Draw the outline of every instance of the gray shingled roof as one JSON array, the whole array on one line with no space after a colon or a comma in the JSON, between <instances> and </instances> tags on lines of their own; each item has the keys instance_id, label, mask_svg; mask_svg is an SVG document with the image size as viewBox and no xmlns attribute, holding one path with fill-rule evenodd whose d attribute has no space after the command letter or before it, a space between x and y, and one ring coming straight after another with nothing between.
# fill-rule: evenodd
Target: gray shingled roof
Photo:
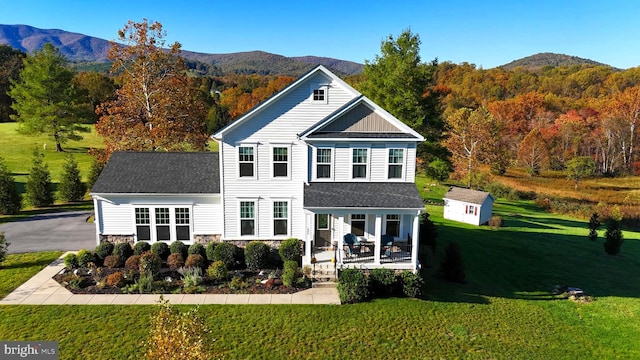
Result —
<instances>
[{"instance_id":1,"label":"gray shingled roof","mask_svg":"<svg viewBox=\"0 0 640 360\"><path fill-rule=\"evenodd\" d=\"M480 191L462 188L456 187L451 187L448 191L443 198L446 199L454 200L480 205L484 202L486 198L490 196L493 198L491 194L487 192Z\"/></svg>"},{"instance_id":2,"label":"gray shingled roof","mask_svg":"<svg viewBox=\"0 0 640 360\"><path fill-rule=\"evenodd\" d=\"M117 193L202 194L209 193L214 194L220 192L219 175L219 161L217 152L114 152L94 185L91 192L100 194Z\"/></svg>"},{"instance_id":3,"label":"gray shingled roof","mask_svg":"<svg viewBox=\"0 0 640 360\"><path fill-rule=\"evenodd\" d=\"M320 138L370 138L399 139L417 139L414 135L406 133L402 133L386 132L382 133L366 132L317 132L307 136L311 139Z\"/></svg>"},{"instance_id":4,"label":"gray shingled roof","mask_svg":"<svg viewBox=\"0 0 640 360\"><path fill-rule=\"evenodd\" d=\"M305 185L304 192L304 208L392 208L396 209L400 208L415 209L424 207L423 202L414 183L397 183L399 182L388 183L345 182L316 182Z\"/></svg>"}]
</instances>

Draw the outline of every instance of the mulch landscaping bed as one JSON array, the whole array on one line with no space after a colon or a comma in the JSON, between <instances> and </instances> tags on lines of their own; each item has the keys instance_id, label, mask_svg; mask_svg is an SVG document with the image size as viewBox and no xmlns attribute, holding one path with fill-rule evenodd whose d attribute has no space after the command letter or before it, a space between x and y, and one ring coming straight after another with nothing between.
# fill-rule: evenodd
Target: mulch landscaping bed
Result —
<instances>
[{"instance_id":1,"label":"mulch landscaping bed","mask_svg":"<svg viewBox=\"0 0 640 360\"><path fill-rule=\"evenodd\" d=\"M281 279L274 278L267 285L257 281L268 280L268 271L261 275L257 272L245 271L230 271L229 280L235 276L241 276L248 287L240 289L233 289L229 287L229 282L213 283L205 275L203 284L198 287L198 291L190 292L201 294L292 294L306 289L311 286L299 287L288 287L283 285ZM92 275L85 275L85 271L80 271L78 276L74 275L74 271L65 269L65 273L57 274L52 278L74 294L117 294L126 293L125 286L115 287L97 284ZM177 271L166 268L161 270L159 274L155 277L153 293L184 293L182 277ZM100 278L105 279L109 274L119 271L128 274L126 284L132 284L138 279L138 274L125 268L100 268ZM132 294L139 294L135 290Z\"/></svg>"}]
</instances>

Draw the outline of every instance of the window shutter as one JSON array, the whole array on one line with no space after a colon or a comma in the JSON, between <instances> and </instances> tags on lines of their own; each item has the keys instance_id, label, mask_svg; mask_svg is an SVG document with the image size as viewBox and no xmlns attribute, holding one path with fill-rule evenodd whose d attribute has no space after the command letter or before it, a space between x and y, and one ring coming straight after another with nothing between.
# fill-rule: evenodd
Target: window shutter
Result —
<instances>
[{"instance_id":1,"label":"window shutter","mask_svg":"<svg viewBox=\"0 0 640 360\"><path fill-rule=\"evenodd\" d=\"M478 207L475 207L474 215L477 216L477 213Z\"/></svg>"},{"instance_id":2,"label":"window shutter","mask_svg":"<svg viewBox=\"0 0 640 360\"><path fill-rule=\"evenodd\" d=\"M468 205L465 205L465 214L468 213Z\"/></svg>"}]
</instances>

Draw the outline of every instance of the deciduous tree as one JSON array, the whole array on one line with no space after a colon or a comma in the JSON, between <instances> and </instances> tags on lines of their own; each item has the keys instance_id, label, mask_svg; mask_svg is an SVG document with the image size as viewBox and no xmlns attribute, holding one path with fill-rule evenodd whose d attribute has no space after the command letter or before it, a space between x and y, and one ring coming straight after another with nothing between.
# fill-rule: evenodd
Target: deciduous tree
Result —
<instances>
[{"instance_id":1,"label":"deciduous tree","mask_svg":"<svg viewBox=\"0 0 640 360\"><path fill-rule=\"evenodd\" d=\"M196 86L186 74L184 62L179 56L181 45L176 42L164 49L166 33L159 22L150 23L145 19L138 23L130 21L118 33L118 38L123 44L113 42L108 57L113 63L112 72L121 74L122 86L116 92L116 99L99 105L97 112L102 116L96 125L96 131L104 137L106 159L115 150L177 151L192 150L205 150L208 138L205 128L207 109Z\"/></svg>"},{"instance_id":2,"label":"deciduous tree","mask_svg":"<svg viewBox=\"0 0 640 360\"><path fill-rule=\"evenodd\" d=\"M520 144L518 152L518 159L527 169L528 173L532 176L536 176L540 174L540 170L548 165L549 159L547 146L543 139L540 130L537 128L532 129Z\"/></svg>"},{"instance_id":3,"label":"deciduous tree","mask_svg":"<svg viewBox=\"0 0 640 360\"><path fill-rule=\"evenodd\" d=\"M595 171L595 164L592 158L588 156L579 156L571 159L567 162L567 177L575 181L575 188L577 191L579 181L584 178L591 176Z\"/></svg>"},{"instance_id":4,"label":"deciduous tree","mask_svg":"<svg viewBox=\"0 0 640 360\"><path fill-rule=\"evenodd\" d=\"M20 73L18 80L11 82L10 96L14 99L12 107L17 113L11 117L21 123L20 131L29 134L45 134L50 136L54 139L57 151L63 151L61 145L70 140L78 140L82 138L78 133L89 131L81 125L82 119L79 114L77 104L78 97L72 82L73 72L67 68L65 59L53 45L46 43L43 49L35 51L33 55L24 58L24 67Z\"/></svg>"},{"instance_id":5,"label":"deciduous tree","mask_svg":"<svg viewBox=\"0 0 640 360\"><path fill-rule=\"evenodd\" d=\"M11 107L12 100L8 93L11 82L17 80L20 72L23 67L23 63L22 59L26 57L26 54L19 50L7 45L0 44L0 122L5 122L10 121L10 115L15 114L15 113Z\"/></svg>"}]
</instances>

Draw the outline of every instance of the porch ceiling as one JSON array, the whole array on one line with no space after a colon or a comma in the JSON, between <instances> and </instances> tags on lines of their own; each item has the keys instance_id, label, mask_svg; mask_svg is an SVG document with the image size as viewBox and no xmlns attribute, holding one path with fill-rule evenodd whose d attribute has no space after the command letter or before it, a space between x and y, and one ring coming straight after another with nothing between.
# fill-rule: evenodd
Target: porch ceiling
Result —
<instances>
[{"instance_id":1,"label":"porch ceiling","mask_svg":"<svg viewBox=\"0 0 640 360\"><path fill-rule=\"evenodd\" d=\"M420 209L424 208L423 202L414 183L403 183L395 182L391 183L383 182L316 182L305 185L304 194L304 208L378 208L409 209Z\"/></svg>"}]
</instances>

